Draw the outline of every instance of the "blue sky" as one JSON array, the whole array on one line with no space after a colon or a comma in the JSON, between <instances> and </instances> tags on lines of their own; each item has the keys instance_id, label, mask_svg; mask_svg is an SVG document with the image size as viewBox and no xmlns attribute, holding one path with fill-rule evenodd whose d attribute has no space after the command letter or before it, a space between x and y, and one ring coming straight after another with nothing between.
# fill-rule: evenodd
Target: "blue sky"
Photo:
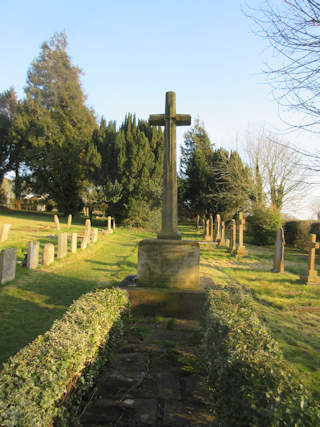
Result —
<instances>
[{"instance_id":1,"label":"blue sky","mask_svg":"<svg viewBox=\"0 0 320 427\"><path fill-rule=\"evenodd\" d=\"M177 112L191 114L193 119L198 117L203 121L211 139L218 146L241 149L247 129L256 130L262 127L274 131L284 130L285 126L279 118L277 105L261 71L271 52L265 51L266 43L252 33L250 20L241 13L242 2L235 0L222 1L206 0L165 0L159 1L145 0L76 0L35 1L11 0L1 5L2 22L0 28L1 51L0 60L0 92L13 85L22 98L28 68L32 60L38 56L41 44L52 36L54 32L66 31L69 45L68 51L74 64L78 65L85 73L82 80L84 90L88 97L88 105L92 106L98 115L120 123L127 112L136 113L139 118L147 119L150 113L163 113L166 90L174 90L177 95ZM307 133L294 133L284 137L302 148L312 150L316 148L317 138ZM185 129L179 127L177 141L181 144ZM250 0L251 4L259 5L260 0Z\"/></svg>"}]
</instances>

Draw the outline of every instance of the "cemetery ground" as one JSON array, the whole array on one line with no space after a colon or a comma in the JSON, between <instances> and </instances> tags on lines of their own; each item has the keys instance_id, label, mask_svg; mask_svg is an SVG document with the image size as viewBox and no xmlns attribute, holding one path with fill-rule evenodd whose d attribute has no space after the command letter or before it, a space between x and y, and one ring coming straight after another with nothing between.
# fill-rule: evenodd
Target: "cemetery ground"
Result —
<instances>
[{"instance_id":1,"label":"cemetery ground","mask_svg":"<svg viewBox=\"0 0 320 427\"><path fill-rule=\"evenodd\" d=\"M55 319L60 318L74 300L78 299L81 295L94 289L110 287L118 283L130 274L136 274L137 266L137 244L142 239L154 236L154 234L138 230L127 229L120 227L115 233L103 235L98 242L83 251L79 250L76 254L69 253L67 257L56 261L49 267L40 266L37 270L29 271L19 263L15 280L0 287L0 363L5 362L9 356L15 354L19 349L50 328ZM246 245L250 257L236 258L230 256L225 248L209 247L201 250L200 276L212 279L214 283L222 285L235 284L243 285L251 289L256 309L261 319L265 321L271 331L273 337L278 341L286 359L296 367L303 383L311 390L316 398L320 401L320 285L309 286L298 284L297 280L307 267L307 254L286 248L285 261L285 274L271 273L274 248ZM11 228L8 240L0 245L0 250L7 247L17 247L17 260L23 262L28 240L39 240L42 245L48 242L55 243L56 231L52 215L1 211L0 224L11 223ZM180 226L179 230L185 239L195 239L202 240L202 234L195 232L193 226ZM74 220L69 232L82 232L84 228L84 219ZM139 334L147 334L151 326L140 321L135 326ZM67 218L60 218L61 231L67 231ZM93 222L95 226L105 227L105 222ZM175 329L175 321L171 320L171 325ZM161 325L162 319L158 319Z\"/></svg>"}]
</instances>

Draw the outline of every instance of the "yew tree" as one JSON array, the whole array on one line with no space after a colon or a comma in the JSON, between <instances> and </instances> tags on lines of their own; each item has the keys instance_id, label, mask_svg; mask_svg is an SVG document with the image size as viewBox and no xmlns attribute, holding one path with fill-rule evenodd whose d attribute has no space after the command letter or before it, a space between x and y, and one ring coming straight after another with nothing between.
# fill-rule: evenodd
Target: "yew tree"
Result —
<instances>
[{"instance_id":1,"label":"yew tree","mask_svg":"<svg viewBox=\"0 0 320 427\"><path fill-rule=\"evenodd\" d=\"M82 206L81 193L93 177L96 169L100 164L100 157L92 141L92 134L97 126L94 114L85 104L86 98L83 92L80 81L81 70L72 64L66 50L67 42L65 33L60 33L54 35L49 41L42 44L39 56L32 63L27 76L26 96L24 118L21 122L30 146L27 156L27 164L31 172L30 182L34 190L39 194L45 194L56 202L60 211L67 213L77 213Z\"/></svg>"}]
</instances>

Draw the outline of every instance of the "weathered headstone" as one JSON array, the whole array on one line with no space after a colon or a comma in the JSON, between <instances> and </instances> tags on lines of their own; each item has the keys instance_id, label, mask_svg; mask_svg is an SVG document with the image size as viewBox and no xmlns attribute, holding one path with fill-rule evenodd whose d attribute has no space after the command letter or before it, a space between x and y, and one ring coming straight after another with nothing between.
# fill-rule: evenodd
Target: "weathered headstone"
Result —
<instances>
[{"instance_id":1,"label":"weathered headstone","mask_svg":"<svg viewBox=\"0 0 320 427\"><path fill-rule=\"evenodd\" d=\"M316 240L316 234L310 234L309 250L308 263L308 269L306 273L301 275L300 280L301 282L309 285L314 284L320 285L320 279L317 272L315 268L315 261L316 249L318 249L320 245Z\"/></svg>"},{"instance_id":2,"label":"weathered headstone","mask_svg":"<svg viewBox=\"0 0 320 427\"><path fill-rule=\"evenodd\" d=\"M96 243L98 239L98 228L92 228L91 231L91 241L94 243Z\"/></svg>"},{"instance_id":3,"label":"weathered headstone","mask_svg":"<svg viewBox=\"0 0 320 427\"><path fill-rule=\"evenodd\" d=\"M54 245L51 243L46 243L43 248L42 255L42 263L44 266L48 266L54 262Z\"/></svg>"},{"instance_id":4,"label":"weathered headstone","mask_svg":"<svg viewBox=\"0 0 320 427\"><path fill-rule=\"evenodd\" d=\"M7 240L9 232L11 225L12 224L3 224L1 229L0 238L0 243L3 242L5 242Z\"/></svg>"},{"instance_id":5,"label":"weathered headstone","mask_svg":"<svg viewBox=\"0 0 320 427\"><path fill-rule=\"evenodd\" d=\"M198 242L186 241L180 241L181 236L178 232L177 201L176 145L176 126L190 125L192 118L188 115L176 114L176 101L174 92L166 92L165 114L150 115L149 121L150 125L165 126L164 135L163 191L162 194L162 222L161 231L158 235L158 240L154 239L147 239L139 242L138 253L138 283L146 286L192 288L199 288L199 268L200 248Z\"/></svg>"},{"instance_id":6,"label":"weathered headstone","mask_svg":"<svg viewBox=\"0 0 320 427\"><path fill-rule=\"evenodd\" d=\"M71 234L71 253L76 253L77 251L77 233L75 232Z\"/></svg>"},{"instance_id":7,"label":"weathered headstone","mask_svg":"<svg viewBox=\"0 0 320 427\"><path fill-rule=\"evenodd\" d=\"M234 254L236 250L236 223L235 219L232 219L230 225L230 239L229 252L232 254Z\"/></svg>"},{"instance_id":8,"label":"weathered headstone","mask_svg":"<svg viewBox=\"0 0 320 427\"><path fill-rule=\"evenodd\" d=\"M214 224L213 217L211 214L209 218L210 220L210 240L213 241L214 239Z\"/></svg>"},{"instance_id":9,"label":"weathered headstone","mask_svg":"<svg viewBox=\"0 0 320 427\"><path fill-rule=\"evenodd\" d=\"M285 242L283 226L277 229L277 234L275 246L275 252L273 264L272 272L276 272L283 273L284 271L284 250Z\"/></svg>"},{"instance_id":10,"label":"weathered headstone","mask_svg":"<svg viewBox=\"0 0 320 427\"><path fill-rule=\"evenodd\" d=\"M112 226L111 222L112 218L113 217L109 216L107 218L107 231L110 233L112 233L113 229L112 231Z\"/></svg>"},{"instance_id":11,"label":"weathered headstone","mask_svg":"<svg viewBox=\"0 0 320 427\"><path fill-rule=\"evenodd\" d=\"M56 227L57 231L60 231L60 224L59 220L58 215L55 214L54 216L54 220Z\"/></svg>"},{"instance_id":12,"label":"weathered headstone","mask_svg":"<svg viewBox=\"0 0 320 427\"><path fill-rule=\"evenodd\" d=\"M114 216L112 219L112 230L115 231L116 229L116 222Z\"/></svg>"},{"instance_id":13,"label":"weathered headstone","mask_svg":"<svg viewBox=\"0 0 320 427\"><path fill-rule=\"evenodd\" d=\"M225 242L225 246L230 250L230 239L227 238Z\"/></svg>"},{"instance_id":14,"label":"weathered headstone","mask_svg":"<svg viewBox=\"0 0 320 427\"><path fill-rule=\"evenodd\" d=\"M204 239L208 241L212 240L211 239L210 226L210 219L208 219L206 220L206 224L205 228L206 232Z\"/></svg>"},{"instance_id":15,"label":"weathered headstone","mask_svg":"<svg viewBox=\"0 0 320 427\"><path fill-rule=\"evenodd\" d=\"M223 247L224 245L225 247L225 222L223 221L221 221L221 237L220 239L219 246Z\"/></svg>"},{"instance_id":16,"label":"weathered headstone","mask_svg":"<svg viewBox=\"0 0 320 427\"><path fill-rule=\"evenodd\" d=\"M57 258L62 258L66 256L67 254L68 241L68 237L67 233L60 233L58 236L58 245L57 254Z\"/></svg>"},{"instance_id":17,"label":"weathered headstone","mask_svg":"<svg viewBox=\"0 0 320 427\"><path fill-rule=\"evenodd\" d=\"M217 214L215 218L215 222L214 229L215 233L214 240L215 242L219 242L221 239L221 219L220 214Z\"/></svg>"},{"instance_id":18,"label":"weathered headstone","mask_svg":"<svg viewBox=\"0 0 320 427\"><path fill-rule=\"evenodd\" d=\"M72 221L72 214L70 214L68 215L67 228L69 229L71 227Z\"/></svg>"},{"instance_id":19,"label":"weathered headstone","mask_svg":"<svg viewBox=\"0 0 320 427\"><path fill-rule=\"evenodd\" d=\"M87 227L86 226L83 237L81 244L81 249L86 249L87 245L89 244L90 240L91 229Z\"/></svg>"},{"instance_id":20,"label":"weathered headstone","mask_svg":"<svg viewBox=\"0 0 320 427\"><path fill-rule=\"evenodd\" d=\"M238 216L238 243L236 253L236 255L243 256L249 255L244 245L243 235L244 231L245 219L243 218L243 214L241 211Z\"/></svg>"},{"instance_id":21,"label":"weathered headstone","mask_svg":"<svg viewBox=\"0 0 320 427\"><path fill-rule=\"evenodd\" d=\"M0 254L0 284L4 284L11 280L15 279L16 265L16 249L14 248L6 248L8 249L3 249Z\"/></svg>"},{"instance_id":22,"label":"weathered headstone","mask_svg":"<svg viewBox=\"0 0 320 427\"><path fill-rule=\"evenodd\" d=\"M28 242L27 261L27 268L30 269L35 269L38 267L39 261L39 254L40 242L38 241L30 241Z\"/></svg>"}]
</instances>

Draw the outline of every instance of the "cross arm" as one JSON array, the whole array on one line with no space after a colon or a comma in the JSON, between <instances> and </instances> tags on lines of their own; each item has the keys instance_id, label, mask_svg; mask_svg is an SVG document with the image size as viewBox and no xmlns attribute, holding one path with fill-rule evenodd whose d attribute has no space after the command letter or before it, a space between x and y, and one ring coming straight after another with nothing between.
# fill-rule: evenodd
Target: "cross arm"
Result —
<instances>
[{"instance_id":1,"label":"cross arm","mask_svg":"<svg viewBox=\"0 0 320 427\"><path fill-rule=\"evenodd\" d=\"M177 114L176 117L176 126L187 126L191 124L191 116L187 114Z\"/></svg>"},{"instance_id":2,"label":"cross arm","mask_svg":"<svg viewBox=\"0 0 320 427\"><path fill-rule=\"evenodd\" d=\"M149 124L152 125L164 126L165 124L165 115L163 114L154 114L149 116Z\"/></svg>"}]
</instances>

